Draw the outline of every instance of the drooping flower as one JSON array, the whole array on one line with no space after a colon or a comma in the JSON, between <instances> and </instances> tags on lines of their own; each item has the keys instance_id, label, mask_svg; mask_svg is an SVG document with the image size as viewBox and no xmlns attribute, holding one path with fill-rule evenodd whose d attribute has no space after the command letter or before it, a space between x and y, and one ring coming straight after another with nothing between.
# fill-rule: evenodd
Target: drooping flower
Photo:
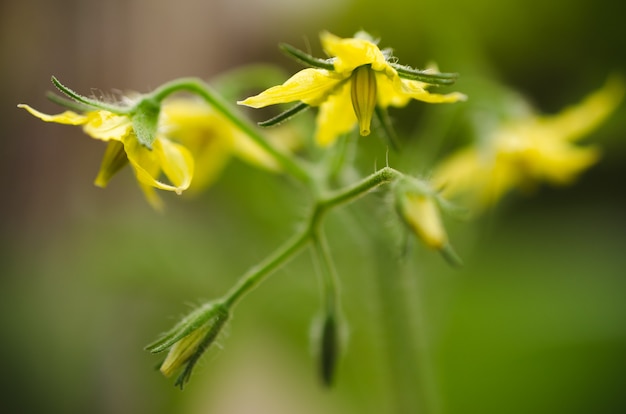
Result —
<instances>
[{"instance_id":1,"label":"drooping flower","mask_svg":"<svg viewBox=\"0 0 626 414\"><path fill-rule=\"evenodd\" d=\"M105 187L113 175L127 163L131 164L136 177L148 200L156 208L160 208L161 202L153 189L158 189L175 192L179 194L188 188L191 183L194 169L194 160L189 150L182 145L171 141L160 134L156 135L150 148L140 143L133 127L133 118L129 115L120 115L106 110L98 109L89 110L81 114L73 111L66 111L57 115L49 115L38 111L27 105L18 105L45 122L52 122L61 124L82 126L85 133L93 138L107 142L108 146L95 182L96 186ZM167 183L162 177L167 178Z\"/></svg>"},{"instance_id":2,"label":"drooping flower","mask_svg":"<svg viewBox=\"0 0 626 414\"><path fill-rule=\"evenodd\" d=\"M453 154L436 168L432 178L435 185L441 187L444 194L449 197L460 195L468 196L475 209L479 210L493 205L513 188L528 188L543 181L556 185L566 185L574 181L578 175L596 162L600 156L599 148L592 146L581 147L575 143L601 124L614 110L621 100L624 93L624 86L621 80L613 78L604 87L590 95L579 104L566 109L559 114L551 116L538 115L531 110L502 123L492 130L481 145L476 145L464 148Z\"/></svg>"},{"instance_id":3,"label":"drooping flower","mask_svg":"<svg viewBox=\"0 0 626 414\"><path fill-rule=\"evenodd\" d=\"M420 71L394 63L390 50L381 50L373 39L366 32L360 32L353 38L341 38L324 31L320 36L323 49L331 58L327 60L313 58L289 46L284 47L287 52L302 61L314 67L305 69L297 73L281 85L275 86L257 95L238 102L243 105L258 108L281 103L302 102L290 112L295 112L308 106L319 106L315 139L320 146L331 145L339 135L348 132L358 123L361 136L369 135L371 119L377 115L378 109L383 111L390 106L403 107L412 99L433 103L443 103L456 102L465 99L465 95L457 92L443 95L428 92L427 88L432 85L448 85L454 83L456 75L437 72L433 70Z\"/></svg>"}]
</instances>

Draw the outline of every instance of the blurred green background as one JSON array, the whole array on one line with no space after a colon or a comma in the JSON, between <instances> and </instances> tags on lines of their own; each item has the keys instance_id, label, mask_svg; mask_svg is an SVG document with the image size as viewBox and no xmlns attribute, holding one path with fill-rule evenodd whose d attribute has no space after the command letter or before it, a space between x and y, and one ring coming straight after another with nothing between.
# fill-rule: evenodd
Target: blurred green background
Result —
<instances>
[{"instance_id":1,"label":"blurred green background","mask_svg":"<svg viewBox=\"0 0 626 414\"><path fill-rule=\"evenodd\" d=\"M306 252L276 273L238 307L222 346L203 359L188 387L182 393L153 369L159 361L141 349L196 303L221 295L240 275L286 239L306 212L306 198L297 185L233 161L213 188L194 200L165 194L167 213L154 213L142 197L128 168L105 191L92 186L104 147L72 127L40 123L15 105L24 102L51 114L58 109L44 98L52 74L76 91L104 96L116 91L147 91L178 76L199 76L206 79L248 62L274 62L291 71L299 68L279 53L275 45L284 41L319 54L318 32L325 29L345 37L364 28L394 48L402 63L421 66L434 59L442 70L463 74L454 89L468 93L471 100L490 100L479 86L487 81L519 90L544 112L554 113L600 87L611 72L626 73L626 36L621 5L607 0L519 0L387 1L183 0L175 2L147 0L24 0L0 2L1 109L0 180L2 187L0 250L0 408L6 413L299 413L391 413L420 406L423 413L626 413L626 199L624 191L626 148L624 106L589 139L604 146L604 158L571 188L543 188L531 197L510 196L497 210L472 223L449 221L451 235L467 265L453 270L436 255L411 242L406 253L384 247L392 220L383 198L375 195L331 215L326 227L340 274L349 338L333 389L323 389L317 379L308 331L320 305L316 276ZM394 113L400 133L423 139L414 148L452 145L457 138L448 123L457 109L414 105ZM361 162L370 169L386 152L371 139L362 144ZM400 348L390 343L390 330L407 338ZM382 307L381 297L391 298L398 306Z\"/></svg>"}]
</instances>

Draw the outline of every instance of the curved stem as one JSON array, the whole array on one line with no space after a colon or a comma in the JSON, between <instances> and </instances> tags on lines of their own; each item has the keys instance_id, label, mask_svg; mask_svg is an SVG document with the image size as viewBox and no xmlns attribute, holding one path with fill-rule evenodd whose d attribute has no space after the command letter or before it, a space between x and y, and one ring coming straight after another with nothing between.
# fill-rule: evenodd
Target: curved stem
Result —
<instances>
[{"instance_id":1,"label":"curved stem","mask_svg":"<svg viewBox=\"0 0 626 414\"><path fill-rule=\"evenodd\" d=\"M325 236L321 228L313 233L312 240L315 256L319 265L320 272L323 291L323 296L324 304L327 314L335 314L339 306L338 281L338 275L331 256L329 247Z\"/></svg>"},{"instance_id":2,"label":"curved stem","mask_svg":"<svg viewBox=\"0 0 626 414\"><path fill-rule=\"evenodd\" d=\"M180 91L187 91L198 95L225 117L260 146L268 153L287 171L296 178L305 183L311 183L312 176L302 160L295 160L292 155L287 155L280 151L268 142L256 129L252 124L243 119L216 93L210 89L209 85L199 79L193 78L183 78L165 84L153 91L151 97L157 101L161 101L171 94Z\"/></svg>"},{"instance_id":3,"label":"curved stem","mask_svg":"<svg viewBox=\"0 0 626 414\"><path fill-rule=\"evenodd\" d=\"M272 272L292 258L311 240L319 244L322 254L328 254L328 248L320 240L319 228L325 214L331 209L355 200L377 187L403 176L400 172L389 167L385 167L351 186L331 192L327 196L320 199L315 206L309 220L305 225L302 230L286 242L263 261L247 271L230 291L224 297L223 304L228 307L234 306L243 296L255 288Z\"/></svg>"}]
</instances>

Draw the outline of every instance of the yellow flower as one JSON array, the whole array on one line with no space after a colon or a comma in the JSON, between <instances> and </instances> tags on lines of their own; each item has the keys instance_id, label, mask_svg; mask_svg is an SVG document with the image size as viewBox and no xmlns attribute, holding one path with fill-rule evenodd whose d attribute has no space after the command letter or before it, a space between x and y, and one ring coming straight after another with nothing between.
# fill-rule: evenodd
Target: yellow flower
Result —
<instances>
[{"instance_id":1,"label":"yellow flower","mask_svg":"<svg viewBox=\"0 0 626 414\"><path fill-rule=\"evenodd\" d=\"M101 140L109 143L95 184L105 188L113 174L127 162L130 162L136 177L148 200L156 208L161 208L161 202L154 189L173 191L179 194L190 186L194 169L194 161L190 151L180 144L171 141L158 134L150 149L140 143L137 138L134 131L131 117L124 115L119 115L103 110L94 110L79 114L69 110L57 115L50 115L42 113L26 105L18 105L43 121L71 125L81 125L85 133L95 139ZM168 182L163 181L162 176L166 178Z\"/></svg>"},{"instance_id":2,"label":"yellow flower","mask_svg":"<svg viewBox=\"0 0 626 414\"><path fill-rule=\"evenodd\" d=\"M414 99L430 103L441 103L454 102L465 99L464 94L454 93L444 95L431 93L426 90L430 83L438 83L437 79L444 79L441 84L449 84L454 81L450 74L439 74L434 71L416 71L410 68L391 63L389 53L380 49L368 35L362 32L357 34L354 38L341 38L324 31L320 36L323 49L332 59L325 61L318 60L319 67L305 69L295 74L282 85L275 86L257 95L237 103L256 108L282 103L299 101L310 106L320 106L315 139L319 145L326 146L332 144L339 135L348 132L358 123L361 135L368 135L370 131L370 122L376 108L385 109L390 106L401 107L407 105L410 100ZM424 82L415 79L432 79L434 82Z\"/></svg>"},{"instance_id":3,"label":"yellow flower","mask_svg":"<svg viewBox=\"0 0 626 414\"><path fill-rule=\"evenodd\" d=\"M599 157L599 150L593 146L581 147L574 144L595 128L609 116L621 101L624 91L624 86L620 79L611 79L604 87L589 96L576 106L565 109L562 113L552 116L543 116L531 113L519 116L501 124L486 139L483 146L473 146L462 149L445 160L434 170L433 181L447 196L460 195L468 195L477 209L492 206L509 191L515 188L526 188L542 181L557 185L565 185L573 182L580 173L595 163Z\"/></svg>"},{"instance_id":4,"label":"yellow flower","mask_svg":"<svg viewBox=\"0 0 626 414\"><path fill-rule=\"evenodd\" d=\"M198 99L175 98L165 101L162 107L160 130L164 136L173 141L181 143L193 154L195 161L195 168L193 181L189 189L190 192L197 192L212 184L219 175L232 155L236 156L256 166L273 171L279 170L279 166L273 158L231 122L204 102Z\"/></svg>"}]
</instances>

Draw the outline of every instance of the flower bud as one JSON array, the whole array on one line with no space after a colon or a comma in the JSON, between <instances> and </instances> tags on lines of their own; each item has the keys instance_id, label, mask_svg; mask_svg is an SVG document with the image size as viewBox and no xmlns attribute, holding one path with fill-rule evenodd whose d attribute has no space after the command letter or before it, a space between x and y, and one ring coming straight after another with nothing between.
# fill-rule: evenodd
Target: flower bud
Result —
<instances>
[{"instance_id":1,"label":"flower bud","mask_svg":"<svg viewBox=\"0 0 626 414\"><path fill-rule=\"evenodd\" d=\"M179 322L174 328L152 344L145 348L154 354L168 350L168 353L159 370L167 377L182 369L182 372L174 383L182 389L184 385L189 379L194 366L203 354L215 341L218 335L230 316L229 310L222 303L208 303L194 311Z\"/></svg>"},{"instance_id":2,"label":"flower bud","mask_svg":"<svg viewBox=\"0 0 626 414\"><path fill-rule=\"evenodd\" d=\"M320 340L319 359L319 369L321 379L324 385L329 386L332 384L336 366L339 349L337 322L333 313L326 315L322 323Z\"/></svg>"},{"instance_id":3,"label":"flower bud","mask_svg":"<svg viewBox=\"0 0 626 414\"><path fill-rule=\"evenodd\" d=\"M447 245L448 241L447 235L441 219L438 207L436 203L431 196L421 194L409 193L401 195L400 206L400 211L405 221L418 237L429 247L437 250L441 250Z\"/></svg>"}]
</instances>

